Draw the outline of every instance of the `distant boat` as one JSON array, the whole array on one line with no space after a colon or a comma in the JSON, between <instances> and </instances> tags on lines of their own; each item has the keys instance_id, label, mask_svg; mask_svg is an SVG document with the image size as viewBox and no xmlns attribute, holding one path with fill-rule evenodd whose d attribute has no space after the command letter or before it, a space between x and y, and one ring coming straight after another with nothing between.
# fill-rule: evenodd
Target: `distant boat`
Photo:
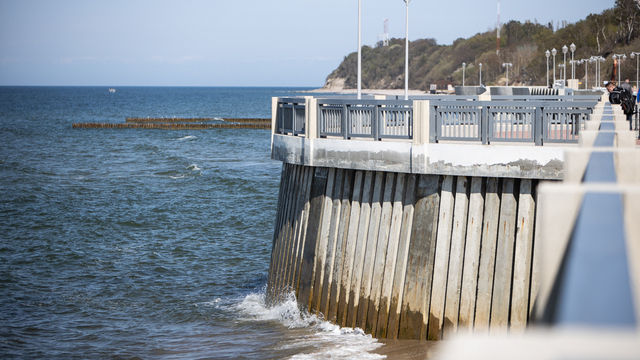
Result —
<instances>
[{"instance_id":1,"label":"distant boat","mask_svg":"<svg viewBox=\"0 0 640 360\"><path fill-rule=\"evenodd\" d=\"M116 89L114 88L109 88L109 92L111 93L115 93L116 91Z\"/></svg>"}]
</instances>

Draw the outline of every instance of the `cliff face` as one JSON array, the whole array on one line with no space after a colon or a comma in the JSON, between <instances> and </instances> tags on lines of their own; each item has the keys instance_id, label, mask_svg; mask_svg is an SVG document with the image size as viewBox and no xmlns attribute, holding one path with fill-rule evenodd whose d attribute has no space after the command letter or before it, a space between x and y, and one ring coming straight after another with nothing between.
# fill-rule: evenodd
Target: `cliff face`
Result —
<instances>
[{"instance_id":1,"label":"cliff face","mask_svg":"<svg viewBox=\"0 0 640 360\"><path fill-rule=\"evenodd\" d=\"M501 35L500 55L496 54L496 30L477 34L467 39L458 39L451 45L438 45L434 39L421 39L409 43L409 88L427 91L431 84L445 84L462 85L462 63L466 63L465 85L479 85L479 66L482 62L482 82L487 85L506 84L504 62L514 65L509 69L509 85L546 85L546 72L547 60L543 52L556 48L556 66L562 62L562 46L574 43L577 49L574 55L575 60L588 59L593 55L606 57L606 62L601 65L601 77L606 80L617 79L612 54L629 54L640 49L640 11L634 0L617 0L615 7L600 14L593 14L575 24L563 24L563 28L555 31L552 23L544 25L536 22L524 22L512 21L502 26ZM362 87L372 89L404 89L404 64L405 44L404 39L390 39L389 46L362 47ZM324 89L329 90L352 89L357 87L357 51L345 56L341 64L327 78ZM636 68L635 60L621 62L621 77L635 78ZM585 64L574 64L576 76L584 87ZM595 66L587 66L590 81L589 86L593 86ZM567 57L567 78L571 78L570 51ZM550 82L553 77L552 59L550 59ZM556 68L556 76L561 79L560 68Z\"/></svg>"}]
</instances>

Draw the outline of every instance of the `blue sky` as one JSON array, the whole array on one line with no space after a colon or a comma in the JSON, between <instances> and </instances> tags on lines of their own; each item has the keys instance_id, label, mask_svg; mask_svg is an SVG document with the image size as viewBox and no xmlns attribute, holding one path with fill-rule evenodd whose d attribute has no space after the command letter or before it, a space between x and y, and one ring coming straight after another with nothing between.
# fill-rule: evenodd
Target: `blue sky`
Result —
<instances>
[{"instance_id":1,"label":"blue sky","mask_svg":"<svg viewBox=\"0 0 640 360\"><path fill-rule=\"evenodd\" d=\"M338 66L344 56L357 49L357 0L248 0L240 1L206 0L104 0L0 0L0 85L79 85L136 86L322 86L327 75ZM448 1L414 0L410 2L409 39L434 38L441 44L451 44L456 38L466 38L496 26L497 0L468 0ZM614 6L615 0L501 0L501 20L536 20L541 23L581 20L591 13L597 13ZM383 18L389 19L390 37L404 38L405 20L405 3L401 0L362 0L362 39L364 45L373 45L382 29Z\"/></svg>"}]
</instances>

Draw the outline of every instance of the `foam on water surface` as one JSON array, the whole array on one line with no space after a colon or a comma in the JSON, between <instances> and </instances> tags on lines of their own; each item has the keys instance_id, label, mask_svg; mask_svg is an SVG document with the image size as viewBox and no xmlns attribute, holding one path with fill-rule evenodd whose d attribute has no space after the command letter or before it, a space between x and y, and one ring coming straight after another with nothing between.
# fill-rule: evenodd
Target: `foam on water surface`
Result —
<instances>
[{"instance_id":1,"label":"foam on water surface","mask_svg":"<svg viewBox=\"0 0 640 360\"><path fill-rule=\"evenodd\" d=\"M265 293L263 292L249 294L241 302L234 307L239 311L241 321L258 321L262 322L275 321L289 329L298 329L305 330L303 334L298 333L293 337L278 344L278 349L298 353L288 358L293 359L350 359L354 358L363 359L382 359L384 356L372 352L383 345L359 328L341 327L323 320L315 315L311 315L299 309L295 296L292 292L287 296L286 300L272 307L267 307L265 299Z\"/></svg>"}]
</instances>

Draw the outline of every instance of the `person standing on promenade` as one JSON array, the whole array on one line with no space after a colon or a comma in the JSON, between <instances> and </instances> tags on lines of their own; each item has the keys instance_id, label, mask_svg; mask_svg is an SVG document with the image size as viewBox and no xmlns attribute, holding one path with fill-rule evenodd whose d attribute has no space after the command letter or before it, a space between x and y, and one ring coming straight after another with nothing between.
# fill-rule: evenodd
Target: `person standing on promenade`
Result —
<instances>
[{"instance_id":1,"label":"person standing on promenade","mask_svg":"<svg viewBox=\"0 0 640 360\"><path fill-rule=\"evenodd\" d=\"M629 81L629 79L625 79L625 82L621 84L620 83L620 88L627 90L632 96L633 94L633 89Z\"/></svg>"}]
</instances>

